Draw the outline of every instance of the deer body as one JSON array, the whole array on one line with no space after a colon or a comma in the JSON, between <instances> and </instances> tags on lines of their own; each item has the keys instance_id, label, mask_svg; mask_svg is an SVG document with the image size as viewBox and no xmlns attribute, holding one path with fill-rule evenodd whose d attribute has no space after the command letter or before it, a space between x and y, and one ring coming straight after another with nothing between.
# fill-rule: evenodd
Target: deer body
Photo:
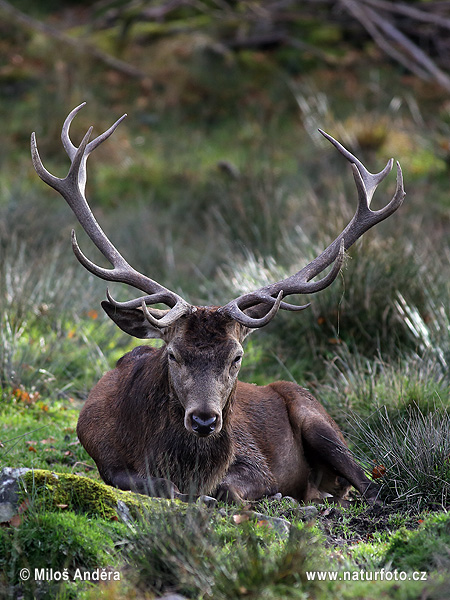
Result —
<instances>
[{"instance_id":1,"label":"deer body","mask_svg":"<svg viewBox=\"0 0 450 600\"><path fill-rule=\"evenodd\" d=\"M215 495L236 501L251 500L279 492L304 501L318 500L326 496L342 498L352 484L369 497L376 491L349 453L338 427L320 404L304 389L290 382L276 382L262 387L232 379L225 391L219 376L223 371L223 364L230 363L230 351L240 347L241 338L247 333L242 326L226 320L213 309L200 309L191 315L182 317L167 337L176 336L179 363L189 357L190 378L197 384L190 397L179 398L185 391L171 374L167 346L157 349L146 346L138 347L120 359L115 369L107 373L93 389L80 414L77 431L80 441L95 461L103 480L112 485L145 493L187 499L189 495L202 494ZM185 413L193 408L200 414L209 414L215 395L221 395L221 425L208 435L196 436L185 427ZM228 355L223 349L229 345ZM211 331L208 337L203 329Z\"/></svg>"},{"instance_id":2,"label":"deer body","mask_svg":"<svg viewBox=\"0 0 450 600\"><path fill-rule=\"evenodd\" d=\"M65 179L56 178L44 168L39 156L34 135L31 143L33 164L39 176L64 197L88 235L112 266L110 270L96 265L83 254L72 231L72 244L75 255L84 267L103 279L131 285L147 295L125 302L116 302L109 293L102 305L109 317L125 332L137 338L160 338L165 343L162 348L139 347L121 358L114 369L106 374L93 389L80 414L77 430L80 441L94 460L103 479L111 485L153 495L188 499L190 495L205 493L232 501L251 500L279 492L306 501L331 496L342 501L352 484L369 502L375 499L377 490L351 455L337 426L321 405L304 389L292 383L280 381L261 387L238 381L245 337L253 330L265 326L279 310L298 311L308 307L289 303L283 299L291 295L315 293L329 286L339 273L345 251L370 228L391 215L401 205L404 195L401 170L397 162L397 187L392 199L383 209L372 211L369 204L377 186L392 169L392 159L380 173L371 174L359 160L329 135L321 132L351 164L358 193L358 206L350 223L323 252L294 275L239 297L220 307L197 307L129 265L99 226L85 198L86 164L89 154L113 133L124 116L105 132L89 143L90 129L77 149L70 140L69 128L81 105L70 113L63 125L62 142L72 164ZM153 308L154 304L166 304L167 310ZM328 275L317 278L330 265Z\"/></svg>"}]
</instances>

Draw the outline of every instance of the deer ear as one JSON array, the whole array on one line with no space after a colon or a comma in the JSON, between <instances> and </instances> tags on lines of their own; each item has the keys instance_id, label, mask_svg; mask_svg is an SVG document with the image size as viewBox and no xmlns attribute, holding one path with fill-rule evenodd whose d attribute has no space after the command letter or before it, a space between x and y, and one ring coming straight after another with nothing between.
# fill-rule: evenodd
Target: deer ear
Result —
<instances>
[{"instance_id":1,"label":"deer ear","mask_svg":"<svg viewBox=\"0 0 450 600\"><path fill-rule=\"evenodd\" d=\"M146 318L142 310L135 308L125 308L115 305L106 300L101 302L102 307L110 318L126 333L134 337L142 339L149 339L151 338L164 339L164 330L153 326Z\"/></svg>"}]
</instances>

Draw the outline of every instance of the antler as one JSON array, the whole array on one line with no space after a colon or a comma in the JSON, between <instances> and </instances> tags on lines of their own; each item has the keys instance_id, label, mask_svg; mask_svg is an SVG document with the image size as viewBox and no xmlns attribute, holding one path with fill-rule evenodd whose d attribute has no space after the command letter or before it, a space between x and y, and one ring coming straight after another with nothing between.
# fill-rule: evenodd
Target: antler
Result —
<instances>
[{"instance_id":1,"label":"antler","mask_svg":"<svg viewBox=\"0 0 450 600\"><path fill-rule=\"evenodd\" d=\"M90 142L91 126L77 149L70 140L69 131L72 120L86 103L82 103L69 114L64 123L61 136L63 145L71 161L71 166L65 179L57 178L48 172L43 165L38 152L34 132L31 137L32 160L36 171L42 180L60 193L67 202L87 234L114 268L108 269L96 265L83 254L72 230L72 247L77 258L84 267L102 279L128 284L146 293L146 296L125 302L116 302L107 291L108 300L116 306L126 308L142 308L144 315L157 328L168 327L183 315L191 313L197 309L179 296L131 267L109 240L97 222L85 198L86 174L86 164L89 154L111 135L126 115L117 120L108 130ZM383 209L376 211L370 210L370 203L377 186L393 168L393 158L380 173L371 174L359 160L328 134L319 130L341 153L351 164L358 193L358 205L352 220L338 237L315 259L295 274L285 279L236 298L217 310L249 328L258 328L267 324L280 309L294 311L302 310L310 304L299 306L284 302L283 298L291 295L315 293L328 287L337 276L341 268L345 251L370 228L388 217L399 208L405 195L401 169L397 161L397 186L393 198ZM147 305L165 303L170 310L148 309ZM311 281L332 264L332 268L326 276L317 281ZM268 306L264 316L252 316L252 312L258 315Z\"/></svg>"},{"instance_id":2,"label":"antler","mask_svg":"<svg viewBox=\"0 0 450 600\"><path fill-rule=\"evenodd\" d=\"M268 285L250 293L240 296L224 306L219 310L245 326L252 328L263 327L276 313L278 308L286 310L301 310L307 306L298 306L283 302L282 298L295 294L310 294L325 289L333 282L341 268L345 251L370 228L388 217L399 208L405 195L401 167L397 161L397 182L395 194L392 199L383 209L375 211L370 210L371 199L378 185L392 169L393 159L389 160L386 166L381 172L373 174L369 172L359 160L331 136L319 129L320 133L334 145L351 164L358 194L358 205L355 213L351 221L338 237L315 259L295 274L281 281ZM263 304L272 306L269 311L264 317L257 318L243 312L257 306L259 310ZM331 263L335 263L329 273L319 281L311 281L325 270Z\"/></svg>"},{"instance_id":3,"label":"antler","mask_svg":"<svg viewBox=\"0 0 450 600\"><path fill-rule=\"evenodd\" d=\"M89 154L111 135L126 116L126 114L120 118L105 132L89 142L92 126L87 132L78 148L74 146L69 137L69 131L72 120L86 103L83 103L70 112L63 125L61 136L63 145L71 161L71 166L66 177L62 179L55 177L45 169L39 155L34 131L31 137L31 151L34 168L41 179L61 194L67 202L85 231L97 247L114 268L108 269L96 265L83 254L77 242L74 229L72 232L72 247L77 258L84 267L94 274L105 280L128 284L148 294L144 297L123 303L115 302L108 292L108 299L117 306L136 307L149 304L163 303L171 308L167 311L156 311L157 316L164 315L158 319L147 309L145 313L148 320L157 327L167 327L182 315L192 312L196 309L179 296L131 267L109 240L97 222L85 198L86 175L86 164Z\"/></svg>"}]
</instances>

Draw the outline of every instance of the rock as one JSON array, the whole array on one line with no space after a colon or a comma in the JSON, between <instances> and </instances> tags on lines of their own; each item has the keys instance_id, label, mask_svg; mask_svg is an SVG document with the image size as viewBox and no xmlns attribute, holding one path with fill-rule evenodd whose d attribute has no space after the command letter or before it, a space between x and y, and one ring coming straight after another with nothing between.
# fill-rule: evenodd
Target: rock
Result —
<instances>
[{"instance_id":1,"label":"rock","mask_svg":"<svg viewBox=\"0 0 450 600\"><path fill-rule=\"evenodd\" d=\"M24 496L33 496L33 502L40 506L42 502L47 508L59 508L64 504L68 510L101 516L107 520L115 520L120 519L131 527L135 519L152 510L183 510L184 504L178 501L145 496L128 491L122 491L92 479L78 475L66 473L55 473L48 470L5 467L0 474L0 522L7 522L19 512L18 503L22 501ZM18 482L20 477L23 481L23 485Z\"/></svg>"},{"instance_id":2,"label":"rock","mask_svg":"<svg viewBox=\"0 0 450 600\"><path fill-rule=\"evenodd\" d=\"M31 469L25 468L17 468L5 467L0 474L0 523L10 521L13 516L18 513L19 485L18 479Z\"/></svg>"},{"instance_id":3,"label":"rock","mask_svg":"<svg viewBox=\"0 0 450 600\"><path fill-rule=\"evenodd\" d=\"M273 495L268 497L268 500L275 501L281 501L283 497L281 493L279 492Z\"/></svg>"},{"instance_id":4,"label":"rock","mask_svg":"<svg viewBox=\"0 0 450 600\"><path fill-rule=\"evenodd\" d=\"M117 513L118 515L124 523L129 524L132 522L132 517L129 509L127 505L122 500L118 500L117 505Z\"/></svg>"},{"instance_id":5,"label":"rock","mask_svg":"<svg viewBox=\"0 0 450 600\"><path fill-rule=\"evenodd\" d=\"M309 506L298 506L296 510L297 510L299 515L304 520L308 520L306 521L312 520L316 518L319 512L316 506L311 505Z\"/></svg>"},{"instance_id":6,"label":"rock","mask_svg":"<svg viewBox=\"0 0 450 600\"><path fill-rule=\"evenodd\" d=\"M210 496L205 495L201 495L196 501L196 504L210 508L214 508L218 503L217 499Z\"/></svg>"},{"instance_id":7,"label":"rock","mask_svg":"<svg viewBox=\"0 0 450 600\"><path fill-rule=\"evenodd\" d=\"M259 513L254 513L256 517L258 524L262 525L266 525L270 528L274 529L278 535L284 538L288 538L291 526L291 523L287 520L283 518L277 517L270 517L266 515Z\"/></svg>"},{"instance_id":8,"label":"rock","mask_svg":"<svg viewBox=\"0 0 450 600\"><path fill-rule=\"evenodd\" d=\"M297 500L290 496L284 496L283 499L286 502L295 506L299 506L300 504Z\"/></svg>"}]
</instances>

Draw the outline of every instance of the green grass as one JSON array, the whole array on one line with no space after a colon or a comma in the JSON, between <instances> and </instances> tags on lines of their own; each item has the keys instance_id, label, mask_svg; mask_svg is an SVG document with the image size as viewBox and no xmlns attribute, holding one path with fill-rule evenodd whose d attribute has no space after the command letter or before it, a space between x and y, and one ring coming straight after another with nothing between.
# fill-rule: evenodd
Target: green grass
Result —
<instances>
[{"instance_id":1,"label":"green grass","mask_svg":"<svg viewBox=\"0 0 450 600\"><path fill-rule=\"evenodd\" d=\"M0 468L7 466L16 466L32 468L43 468L52 469L63 472L77 472L82 473L94 471L91 475L95 476L94 463L77 440L75 428L80 406L73 401L51 401L37 397L32 398L28 392L17 389L9 399L4 395L0 410Z\"/></svg>"}]
</instances>

